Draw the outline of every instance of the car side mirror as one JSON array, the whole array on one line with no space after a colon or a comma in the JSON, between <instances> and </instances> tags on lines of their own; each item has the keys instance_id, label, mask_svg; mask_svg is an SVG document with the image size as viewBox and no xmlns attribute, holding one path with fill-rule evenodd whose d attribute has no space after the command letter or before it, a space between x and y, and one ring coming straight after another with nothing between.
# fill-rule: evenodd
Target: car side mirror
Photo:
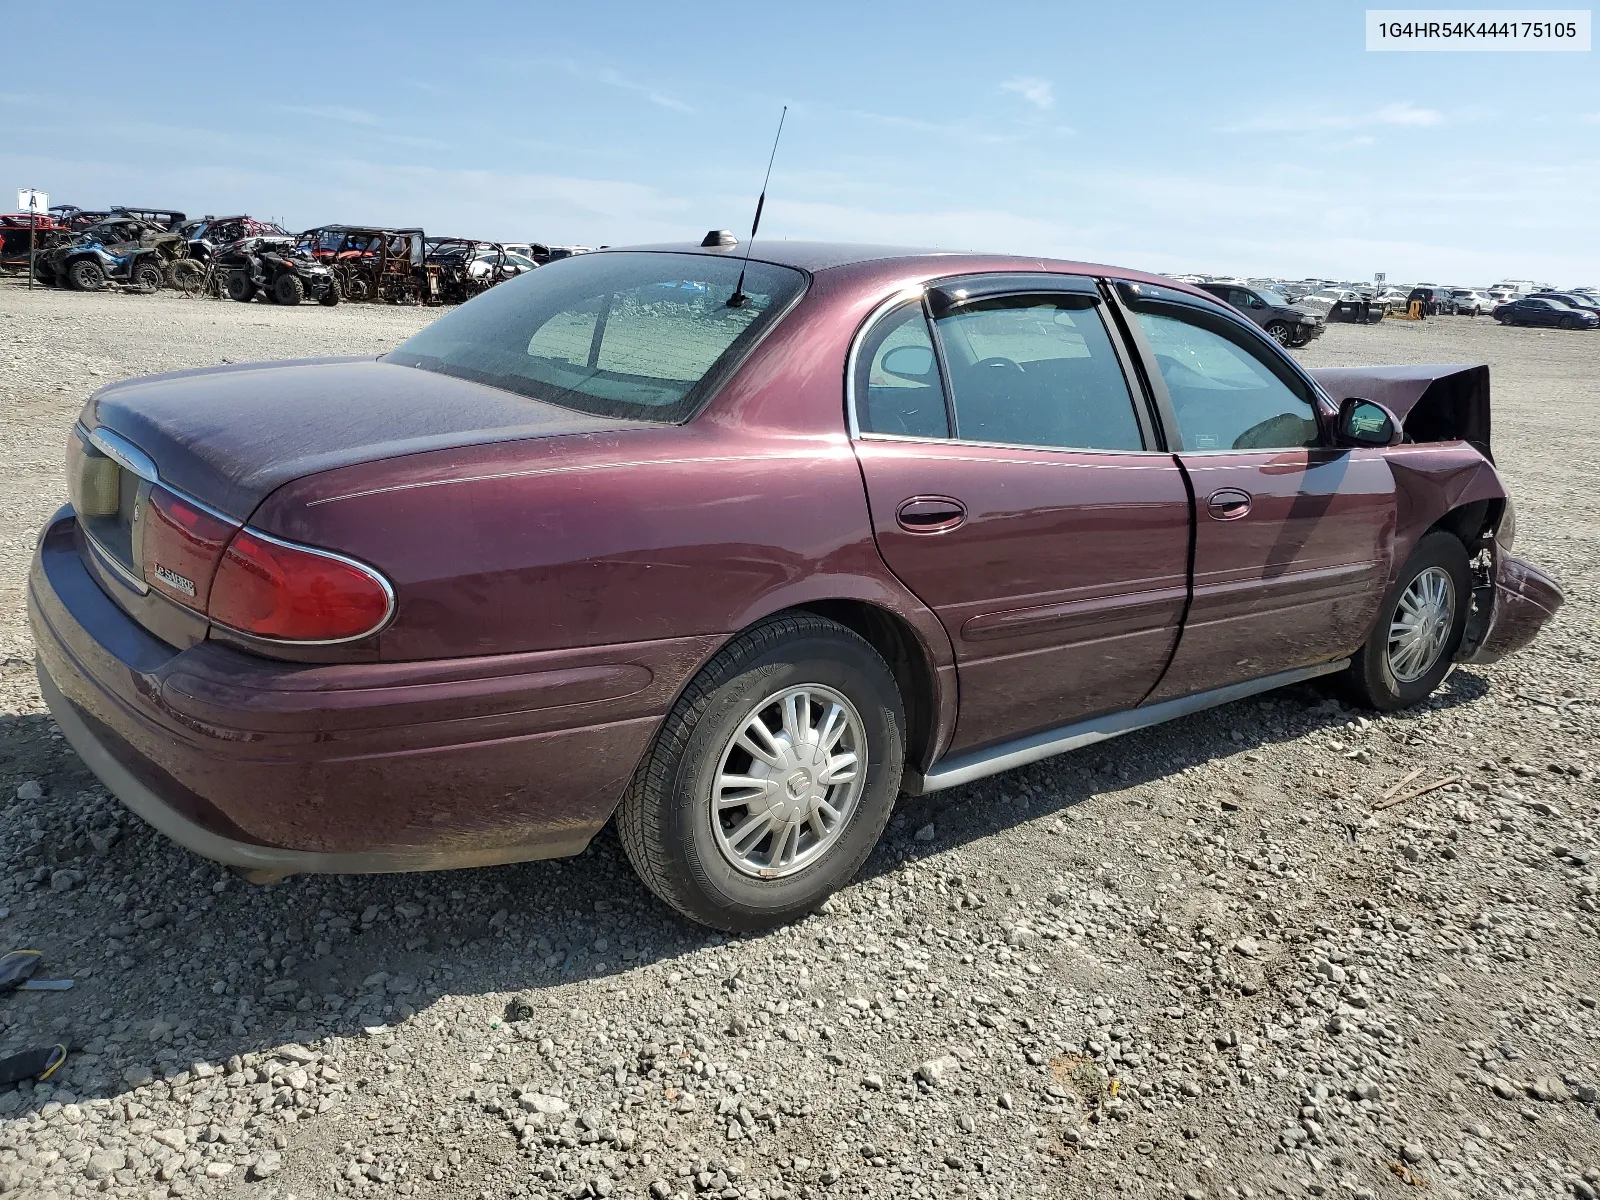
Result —
<instances>
[{"instance_id":1,"label":"car side mirror","mask_svg":"<svg viewBox=\"0 0 1600 1200\"><path fill-rule=\"evenodd\" d=\"M1401 437L1400 423L1393 413L1381 404L1363 398L1351 397L1341 402L1337 422L1337 440L1340 445L1360 447L1384 447L1397 444Z\"/></svg>"},{"instance_id":2,"label":"car side mirror","mask_svg":"<svg viewBox=\"0 0 1600 1200\"><path fill-rule=\"evenodd\" d=\"M934 367L932 349L926 346L904 345L889 350L883 357L880 364L883 371L896 377L917 382L926 382L933 373Z\"/></svg>"}]
</instances>

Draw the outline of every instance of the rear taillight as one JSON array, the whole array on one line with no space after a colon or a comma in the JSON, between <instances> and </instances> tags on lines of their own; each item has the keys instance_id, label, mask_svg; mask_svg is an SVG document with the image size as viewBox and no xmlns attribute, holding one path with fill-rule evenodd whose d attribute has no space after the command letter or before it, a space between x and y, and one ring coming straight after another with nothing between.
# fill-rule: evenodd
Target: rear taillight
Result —
<instances>
[{"instance_id":1,"label":"rear taillight","mask_svg":"<svg viewBox=\"0 0 1600 1200\"><path fill-rule=\"evenodd\" d=\"M157 485L151 489L142 523L142 559L145 582L157 591L200 612L206 611L209 589L219 559L238 526Z\"/></svg>"},{"instance_id":2,"label":"rear taillight","mask_svg":"<svg viewBox=\"0 0 1600 1200\"><path fill-rule=\"evenodd\" d=\"M245 529L238 532L227 546L210 587L208 614L213 621L247 635L268 639L306 643L349 641L375 633L393 611L393 593L387 582L374 569L342 556L288 543Z\"/></svg>"}]
</instances>

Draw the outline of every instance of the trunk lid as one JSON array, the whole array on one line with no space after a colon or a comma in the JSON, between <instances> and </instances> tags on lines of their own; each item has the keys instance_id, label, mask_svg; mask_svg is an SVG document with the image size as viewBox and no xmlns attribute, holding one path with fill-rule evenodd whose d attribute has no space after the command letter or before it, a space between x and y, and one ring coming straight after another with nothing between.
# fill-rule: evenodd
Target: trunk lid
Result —
<instances>
[{"instance_id":1,"label":"trunk lid","mask_svg":"<svg viewBox=\"0 0 1600 1200\"><path fill-rule=\"evenodd\" d=\"M163 483L242 523L275 488L298 477L338 467L429 450L525 438L623 428L634 422L592 416L446 375L366 358L331 358L209 368L138 378L106 387L91 397L81 421L91 431L104 427L136 447L153 462Z\"/></svg>"},{"instance_id":2,"label":"trunk lid","mask_svg":"<svg viewBox=\"0 0 1600 1200\"><path fill-rule=\"evenodd\" d=\"M610 430L638 424L623 419L595 417L437 373L361 358L241 365L152 376L111 385L92 396L68 445L68 483L86 561L110 596L154 634L171 637L174 602L204 625L212 579L232 537L269 493L291 480L331 469L423 451L491 442Z\"/></svg>"}]
</instances>

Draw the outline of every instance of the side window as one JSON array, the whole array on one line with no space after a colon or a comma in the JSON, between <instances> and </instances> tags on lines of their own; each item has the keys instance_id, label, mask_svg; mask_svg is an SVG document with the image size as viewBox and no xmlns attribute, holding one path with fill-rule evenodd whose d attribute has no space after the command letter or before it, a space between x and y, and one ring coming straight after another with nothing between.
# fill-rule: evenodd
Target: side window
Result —
<instances>
[{"instance_id":1,"label":"side window","mask_svg":"<svg viewBox=\"0 0 1600 1200\"><path fill-rule=\"evenodd\" d=\"M1010 296L972 303L939 319L936 326L951 379L957 438L1035 447L1139 451L1144 448L1132 397L1096 304L1080 296Z\"/></svg>"},{"instance_id":2,"label":"side window","mask_svg":"<svg viewBox=\"0 0 1600 1200\"><path fill-rule=\"evenodd\" d=\"M864 432L910 436L944 438L949 436L947 412L930 333L920 302L910 302L883 318L871 329L858 350L855 385L858 427Z\"/></svg>"},{"instance_id":3,"label":"side window","mask_svg":"<svg viewBox=\"0 0 1600 1200\"><path fill-rule=\"evenodd\" d=\"M1308 447L1318 444L1318 428L1312 403L1279 375L1249 344L1164 308L1159 312L1135 310L1171 397L1185 450L1242 450Z\"/></svg>"}]
</instances>

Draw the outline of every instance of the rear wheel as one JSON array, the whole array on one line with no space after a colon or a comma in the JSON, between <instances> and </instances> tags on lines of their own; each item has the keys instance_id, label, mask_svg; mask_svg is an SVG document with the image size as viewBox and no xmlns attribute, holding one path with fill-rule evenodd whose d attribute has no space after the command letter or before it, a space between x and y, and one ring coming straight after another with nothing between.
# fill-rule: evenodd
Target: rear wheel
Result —
<instances>
[{"instance_id":1,"label":"rear wheel","mask_svg":"<svg viewBox=\"0 0 1600 1200\"><path fill-rule=\"evenodd\" d=\"M339 281L336 276L328 280L322 295L318 298L318 303L323 306L336 306L341 300Z\"/></svg>"},{"instance_id":2,"label":"rear wheel","mask_svg":"<svg viewBox=\"0 0 1600 1200\"><path fill-rule=\"evenodd\" d=\"M68 268L68 280L72 288L83 291L100 291L104 286L108 277L100 264L92 259L80 259Z\"/></svg>"},{"instance_id":3,"label":"rear wheel","mask_svg":"<svg viewBox=\"0 0 1600 1200\"><path fill-rule=\"evenodd\" d=\"M166 270L166 284L176 291L190 295L197 293L202 289L205 279L205 268L195 259L178 259L169 264Z\"/></svg>"},{"instance_id":4,"label":"rear wheel","mask_svg":"<svg viewBox=\"0 0 1600 1200\"><path fill-rule=\"evenodd\" d=\"M304 284L297 275L291 271L284 271L272 285L272 297L279 305L296 306L303 301L305 294Z\"/></svg>"},{"instance_id":5,"label":"rear wheel","mask_svg":"<svg viewBox=\"0 0 1600 1200\"><path fill-rule=\"evenodd\" d=\"M1288 324L1281 321L1274 321L1265 326L1265 331L1281 346L1287 347L1291 345L1293 333Z\"/></svg>"},{"instance_id":6,"label":"rear wheel","mask_svg":"<svg viewBox=\"0 0 1600 1200\"><path fill-rule=\"evenodd\" d=\"M636 870L655 894L691 919L727 931L754 931L803 916L853 876L873 849L894 806L904 760L904 707L890 668L867 642L843 626L808 613L771 618L734 639L696 676L669 715L622 802L617 819L623 845Z\"/></svg>"},{"instance_id":7,"label":"rear wheel","mask_svg":"<svg viewBox=\"0 0 1600 1200\"><path fill-rule=\"evenodd\" d=\"M1346 692L1361 703L1384 712L1413 706L1429 696L1444 678L1462 641L1471 597L1469 558L1465 545L1453 535L1436 531L1425 536L1411 555L1380 608L1373 631L1340 680Z\"/></svg>"},{"instance_id":8,"label":"rear wheel","mask_svg":"<svg viewBox=\"0 0 1600 1200\"><path fill-rule=\"evenodd\" d=\"M146 260L137 264L132 271L131 280L137 289L143 293L152 294L160 290L165 281L165 273L161 263L151 260Z\"/></svg>"},{"instance_id":9,"label":"rear wheel","mask_svg":"<svg viewBox=\"0 0 1600 1200\"><path fill-rule=\"evenodd\" d=\"M254 283L244 271L237 270L229 272L227 279L227 293L230 299L240 302L249 302L254 299L257 290Z\"/></svg>"}]
</instances>

